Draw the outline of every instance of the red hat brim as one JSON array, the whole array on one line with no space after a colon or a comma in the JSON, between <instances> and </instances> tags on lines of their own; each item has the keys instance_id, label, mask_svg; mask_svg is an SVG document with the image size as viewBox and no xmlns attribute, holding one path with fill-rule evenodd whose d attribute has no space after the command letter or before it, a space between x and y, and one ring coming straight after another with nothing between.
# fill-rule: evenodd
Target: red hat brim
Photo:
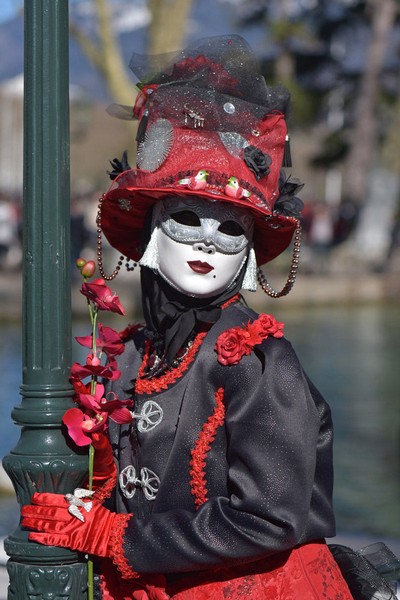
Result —
<instances>
[{"instance_id":1,"label":"red hat brim","mask_svg":"<svg viewBox=\"0 0 400 600\"><path fill-rule=\"evenodd\" d=\"M272 260L283 252L289 246L298 223L297 218L271 214L263 207L254 206L245 198L233 198L219 191L213 190L195 190L179 187L172 184L167 187L154 187L146 186L146 173L132 170L124 173L116 179L110 189L102 198L101 206L100 225L109 243L126 257L136 261L140 260L144 250L143 246L148 240L143 240L146 217L153 205L169 196L186 197L190 196L206 198L212 201L227 202L249 209L255 218L254 247L258 265L262 265Z\"/></svg>"}]
</instances>

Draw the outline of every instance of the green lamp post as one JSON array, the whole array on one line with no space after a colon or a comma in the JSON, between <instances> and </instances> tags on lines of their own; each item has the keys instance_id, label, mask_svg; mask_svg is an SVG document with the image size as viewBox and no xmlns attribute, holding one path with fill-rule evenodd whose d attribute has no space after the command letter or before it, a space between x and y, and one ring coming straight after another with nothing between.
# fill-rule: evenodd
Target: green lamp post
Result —
<instances>
[{"instance_id":1,"label":"green lamp post","mask_svg":"<svg viewBox=\"0 0 400 600\"><path fill-rule=\"evenodd\" d=\"M26 0L25 8L24 176L23 235L24 254L23 277L23 370L21 390L22 402L11 414L21 429L21 436L16 446L3 460L4 467L13 482L19 504L28 504L35 490L62 493L70 492L82 482L87 468L87 456L76 454L68 445L61 431L61 420L65 410L73 405L69 373L71 361L70 251L69 150L68 0ZM33 543L28 540L28 532L19 527L5 540L5 549L10 559L7 564L10 581L7 599L27 600L33 597L81 600L87 597L86 563L71 551Z\"/></svg>"}]
</instances>

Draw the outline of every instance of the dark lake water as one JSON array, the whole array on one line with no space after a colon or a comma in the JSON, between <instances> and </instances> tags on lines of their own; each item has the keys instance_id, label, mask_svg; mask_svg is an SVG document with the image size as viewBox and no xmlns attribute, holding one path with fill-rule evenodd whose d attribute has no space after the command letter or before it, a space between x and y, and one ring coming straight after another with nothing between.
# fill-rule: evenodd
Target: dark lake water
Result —
<instances>
[{"instance_id":1,"label":"dark lake water","mask_svg":"<svg viewBox=\"0 0 400 600\"><path fill-rule=\"evenodd\" d=\"M358 307L319 308L313 307L308 311L280 307L277 303L267 308L280 320L285 322L286 337L291 340L307 373L331 405L335 427L335 505L338 529L384 537L400 537L400 323L400 309L395 306L373 305ZM14 447L19 437L19 428L11 422L11 409L20 402L19 389L21 382L21 334L18 325L2 323L0 327L0 363L1 367L0 402L0 455L3 456ZM13 497L0 498L0 537L10 532L17 517L16 503ZM88 334L87 324L76 324L75 328L80 335ZM118 327L124 327L119 320Z\"/></svg>"}]
</instances>

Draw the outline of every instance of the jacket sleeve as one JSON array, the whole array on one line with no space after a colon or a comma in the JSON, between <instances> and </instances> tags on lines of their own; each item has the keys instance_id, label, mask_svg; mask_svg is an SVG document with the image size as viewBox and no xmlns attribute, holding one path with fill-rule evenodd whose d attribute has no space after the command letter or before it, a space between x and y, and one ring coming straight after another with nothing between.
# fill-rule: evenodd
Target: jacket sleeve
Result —
<instances>
[{"instance_id":1,"label":"jacket sleeve","mask_svg":"<svg viewBox=\"0 0 400 600\"><path fill-rule=\"evenodd\" d=\"M324 402L318 406L318 393L309 383L290 344L284 339L267 338L251 355L244 357L238 365L226 367L225 402L226 407L225 422L227 441L227 482L228 496L212 496L195 512L173 510L152 515L145 519L130 518L123 540L124 555L134 571L163 573L191 571L213 567L232 565L261 558L293 547L310 536L321 537L321 519L330 520L331 470L331 427L329 410ZM320 486L315 482L316 472L325 474L326 482ZM319 507L314 524L310 516L316 503Z\"/></svg>"}]
</instances>

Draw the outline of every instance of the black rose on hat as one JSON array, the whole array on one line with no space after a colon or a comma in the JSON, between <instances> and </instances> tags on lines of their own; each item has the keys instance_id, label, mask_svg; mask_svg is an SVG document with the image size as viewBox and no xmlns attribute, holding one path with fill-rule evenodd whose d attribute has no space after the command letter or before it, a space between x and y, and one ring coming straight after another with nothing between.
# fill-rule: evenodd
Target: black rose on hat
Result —
<instances>
[{"instance_id":1,"label":"black rose on hat","mask_svg":"<svg viewBox=\"0 0 400 600\"><path fill-rule=\"evenodd\" d=\"M259 180L270 172L269 166L271 165L272 159L268 154L264 154L261 150L254 146L250 145L244 148L244 160L249 169L253 172L257 180Z\"/></svg>"}]
</instances>

